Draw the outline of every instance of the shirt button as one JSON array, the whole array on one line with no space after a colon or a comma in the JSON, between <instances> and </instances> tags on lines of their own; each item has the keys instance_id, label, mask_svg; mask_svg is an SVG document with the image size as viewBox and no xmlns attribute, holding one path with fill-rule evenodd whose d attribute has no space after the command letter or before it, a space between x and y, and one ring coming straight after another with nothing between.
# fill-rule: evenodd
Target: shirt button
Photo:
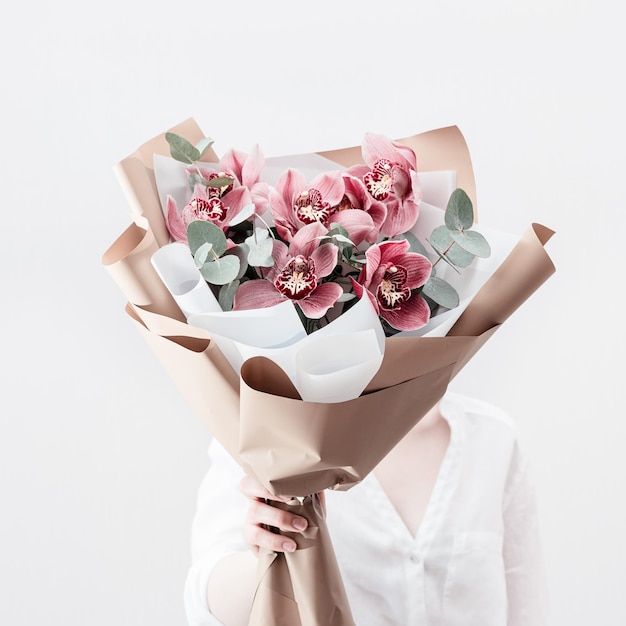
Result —
<instances>
[{"instance_id":1,"label":"shirt button","mask_svg":"<svg viewBox=\"0 0 626 626\"><path fill-rule=\"evenodd\" d=\"M412 552L409 557L411 562L416 564L421 562L421 558L420 554L416 552Z\"/></svg>"}]
</instances>

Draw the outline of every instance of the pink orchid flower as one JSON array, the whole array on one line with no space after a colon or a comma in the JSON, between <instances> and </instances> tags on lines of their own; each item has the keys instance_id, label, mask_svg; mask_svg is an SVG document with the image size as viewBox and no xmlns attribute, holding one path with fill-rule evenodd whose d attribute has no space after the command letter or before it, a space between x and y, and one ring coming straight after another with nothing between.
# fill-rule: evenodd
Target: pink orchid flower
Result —
<instances>
[{"instance_id":1,"label":"pink orchid flower","mask_svg":"<svg viewBox=\"0 0 626 626\"><path fill-rule=\"evenodd\" d=\"M218 176L226 176L234 179L233 187L243 186L249 188L251 200L255 206L255 212L260 215L267 209L269 198L269 185L259 180L265 163L265 158L259 146L255 145L249 154L234 149L228 150L217 164L198 164L199 168L192 166L185 168L188 174L199 173L205 178L210 180Z\"/></svg>"},{"instance_id":2,"label":"pink orchid flower","mask_svg":"<svg viewBox=\"0 0 626 626\"><path fill-rule=\"evenodd\" d=\"M304 226L296 232L288 246L279 240L274 240L273 249L274 265L266 271L264 279L254 279L242 283L235 294L233 310L242 310L269 307L289 299L299 306L305 316L311 319L319 319L334 305L343 292L341 286L333 282L320 282L334 270L338 260L338 247L330 242L319 245L319 238L326 234L327 229L317 221Z\"/></svg>"},{"instance_id":3,"label":"pink orchid flower","mask_svg":"<svg viewBox=\"0 0 626 626\"><path fill-rule=\"evenodd\" d=\"M430 276L432 265L426 257L417 253L408 252L409 244L407 240L385 241L372 246L366 252L366 265L361 271L357 281L352 280L355 294L361 298L365 289L379 315L397 330L415 330L425 325L430 317L430 309L423 297L411 291L422 286Z\"/></svg>"},{"instance_id":4,"label":"pink orchid flower","mask_svg":"<svg viewBox=\"0 0 626 626\"><path fill-rule=\"evenodd\" d=\"M369 243L374 243L387 216L387 210L383 202L378 201L369 193L367 188L361 179L344 173L343 178L345 189L344 195L340 203L334 207L329 219L329 223L338 223L346 229L352 242L357 246L365 241Z\"/></svg>"},{"instance_id":5,"label":"pink orchid flower","mask_svg":"<svg viewBox=\"0 0 626 626\"><path fill-rule=\"evenodd\" d=\"M186 206L179 212L175 201L171 196L167 195L166 212L166 225L173 239L179 242L187 243L187 226L193 221L202 220L211 222L227 233L230 221L251 201L250 192L247 187L240 186L236 188L229 184L226 188L213 188L197 183L194 188L192 197Z\"/></svg>"},{"instance_id":6,"label":"pink orchid flower","mask_svg":"<svg viewBox=\"0 0 626 626\"><path fill-rule=\"evenodd\" d=\"M317 176L309 183L302 172L289 168L277 180L275 187L271 187L269 196L270 208L279 236L286 241L291 241L304 225L318 223L327 227L334 207L342 201L345 193L345 186L341 172L337 171L328 172Z\"/></svg>"},{"instance_id":7,"label":"pink orchid flower","mask_svg":"<svg viewBox=\"0 0 626 626\"><path fill-rule=\"evenodd\" d=\"M366 165L357 165L348 169L348 173L362 179L372 197L386 205L387 215L381 229L383 235L390 237L406 232L416 223L419 213L419 203L422 197L421 185L417 174L416 157L414 151L409 147L378 134L366 133L362 147L362 155Z\"/></svg>"}]
</instances>

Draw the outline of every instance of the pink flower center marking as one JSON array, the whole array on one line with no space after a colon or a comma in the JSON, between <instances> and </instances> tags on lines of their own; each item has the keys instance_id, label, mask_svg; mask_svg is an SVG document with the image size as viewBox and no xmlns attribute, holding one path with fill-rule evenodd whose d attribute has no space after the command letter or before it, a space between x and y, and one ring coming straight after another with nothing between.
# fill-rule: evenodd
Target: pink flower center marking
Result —
<instances>
[{"instance_id":1,"label":"pink flower center marking","mask_svg":"<svg viewBox=\"0 0 626 626\"><path fill-rule=\"evenodd\" d=\"M383 200L389 196L393 183L393 177L392 168L394 164L386 159L381 159L375 162L371 172L364 175L363 180L370 194L377 200Z\"/></svg>"},{"instance_id":2,"label":"pink flower center marking","mask_svg":"<svg viewBox=\"0 0 626 626\"><path fill-rule=\"evenodd\" d=\"M407 274L406 269L400 266L392 266L387 268L384 275L377 288L377 299L381 307L388 310L398 308L410 297L411 293L410 289L406 286Z\"/></svg>"},{"instance_id":3,"label":"pink flower center marking","mask_svg":"<svg viewBox=\"0 0 626 626\"><path fill-rule=\"evenodd\" d=\"M290 299L299 300L308 296L317 286L317 278L315 274L315 265L313 260L302 255L298 255L290 260L276 279L274 284L278 291Z\"/></svg>"},{"instance_id":4,"label":"pink flower center marking","mask_svg":"<svg viewBox=\"0 0 626 626\"><path fill-rule=\"evenodd\" d=\"M319 222L325 224L331 213L331 207L329 203L324 201L320 192L316 188L312 188L307 191L302 192L295 202L294 209L299 220L305 224Z\"/></svg>"},{"instance_id":5,"label":"pink flower center marking","mask_svg":"<svg viewBox=\"0 0 626 626\"><path fill-rule=\"evenodd\" d=\"M187 206L187 207L195 217L196 220L213 221L218 221L222 220L225 214L226 210L222 202L217 198L212 198L207 201L207 200L200 198L193 198Z\"/></svg>"}]
</instances>

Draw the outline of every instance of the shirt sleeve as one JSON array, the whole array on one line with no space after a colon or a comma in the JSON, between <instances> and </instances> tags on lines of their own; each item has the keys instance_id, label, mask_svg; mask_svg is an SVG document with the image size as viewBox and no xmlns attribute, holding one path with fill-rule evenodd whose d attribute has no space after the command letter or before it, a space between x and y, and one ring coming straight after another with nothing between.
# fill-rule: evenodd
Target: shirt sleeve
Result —
<instances>
[{"instance_id":1,"label":"shirt sleeve","mask_svg":"<svg viewBox=\"0 0 626 626\"><path fill-rule=\"evenodd\" d=\"M187 575L184 591L184 602L188 626L220 626L221 622L211 615L207 602L207 587L209 578L216 564L228 555L247 551L242 535L242 528L247 509L247 501L239 489L239 482L243 474L241 468L216 440L212 440L208 450L209 468L201 483L198 491L196 511L192 522L191 533L191 565Z\"/></svg>"},{"instance_id":2,"label":"shirt sleeve","mask_svg":"<svg viewBox=\"0 0 626 626\"><path fill-rule=\"evenodd\" d=\"M547 580L544 565L535 491L528 463L523 460L517 445L515 452L503 505L504 525L505 530L503 555L504 559L508 601L508 617L507 626L546 626L548 622L548 601Z\"/></svg>"}]
</instances>

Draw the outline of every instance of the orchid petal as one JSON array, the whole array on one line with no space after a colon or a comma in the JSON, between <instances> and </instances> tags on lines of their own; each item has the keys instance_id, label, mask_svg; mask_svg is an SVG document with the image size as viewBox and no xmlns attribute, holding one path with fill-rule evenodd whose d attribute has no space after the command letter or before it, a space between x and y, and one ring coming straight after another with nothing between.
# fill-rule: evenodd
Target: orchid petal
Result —
<instances>
[{"instance_id":1,"label":"orchid petal","mask_svg":"<svg viewBox=\"0 0 626 626\"><path fill-rule=\"evenodd\" d=\"M259 146L255 145L243 164L241 171L241 182L244 186L251 187L258 182L263 168L265 164L265 158Z\"/></svg>"},{"instance_id":2,"label":"orchid petal","mask_svg":"<svg viewBox=\"0 0 626 626\"><path fill-rule=\"evenodd\" d=\"M269 200L270 188L267 183L259 182L250 187L250 193L251 199L256 208L256 213L260 215L266 211L269 205Z\"/></svg>"},{"instance_id":3,"label":"orchid petal","mask_svg":"<svg viewBox=\"0 0 626 626\"><path fill-rule=\"evenodd\" d=\"M398 260L398 264L403 266L407 271L407 284L410 289L414 289L423 285L430 276L432 269L432 264L427 258L420 254L416 253L407 253L403 258Z\"/></svg>"},{"instance_id":4,"label":"orchid petal","mask_svg":"<svg viewBox=\"0 0 626 626\"><path fill-rule=\"evenodd\" d=\"M332 215L331 221L339 224L347 230L351 240L357 245L370 237L373 231L377 232L374 222L369 214L362 210L356 209L346 209L348 210L338 211Z\"/></svg>"},{"instance_id":5,"label":"orchid petal","mask_svg":"<svg viewBox=\"0 0 626 626\"><path fill-rule=\"evenodd\" d=\"M409 169L416 169L416 157L414 151L409 147L394 141L383 135L366 132L362 146L362 151L363 157L366 163L371 167L378 159L386 159L393 163L397 163Z\"/></svg>"},{"instance_id":6,"label":"orchid petal","mask_svg":"<svg viewBox=\"0 0 626 626\"><path fill-rule=\"evenodd\" d=\"M185 225L179 214L175 200L168 194L166 204L166 225L170 234L175 241L186 243L187 242L186 229Z\"/></svg>"},{"instance_id":7,"label":"orchid petal","mask_svg":"<svg viewBox=\"0 0 626 626\"><path fill-rule=\"evenodd\" d=\"M381 228L381 232L386 236L391 237L409 231L415 224L419 215L419 207L413 200L407 200L401 205L398 200L394 200L386 203L387 212L387 216Z\"/></svg>"},{"instance_id":8,"label":"orchid petal","mask_svg":"<svg viewBox=\"0 0 626 626\"><path fill-rule=\"evenodd\" d=\"M247 205L251 203L251 198L249 190L245 187L240 186L234 188L223 196L221 200L225 207L227 208L225 221L229 221L234 217Z\"/></svg>"},{"instance_id":9,"label":"orchid petal","mask_svg":"<svg viewBox=\"0 0 626 626\"><path fill-rule=\"evenodd\" d=\"M378 315L379 310L379 306L377 301L374 295L367 289L361 284L350 277L352 284L353 290L356 296L360 299L366 294L372 304L375 311Z\"/></svg>"},{"instance_id":10,"label":"orchid petal","mask_svg":"<svg viewBox=\"0 0 626 626\"><path fill-rule=\"evenodd\" d=\"M370 171L370 166L362 164L358 164L348 168L344 173L351 176L356 178L361 179Z\"/></svg>"},{"instance_id":11,"label":"orchid petal","mask_svg":"<svg viewBox=\"0 0 626 626\"><path fill-rule=\"evenodd\" d=\"M233 306L233 310L246 310L269 307L283 302L285 298L274 286L270 281L262 279L255 279L246 281L240 285L235 294Z\"/></svg>"},{"instance_id":12,"label":"orchid petal","mask_svg":"<svg viewBox=\"0 0 626 626\"><path fill-rule=\"evenodd\" d=\"M393 328L400 331L404 330L409 331L418 329L424 326L430 318L430 309L424 298L413 293L410 298L403 303L401 308L392 310L380 309L380 316L384 318Z\"/></svg>"},{"instance_id":13,"label":"orchid petal","mask_svg":"<svg viewBox=\"0 0 626 626\"><path fill-rule=\"evenodd\" d=\"M302 227L294 234L290 244L290 256L302 255L306 257L310 257L313 250L319 246L319 238L327 233L328 229L319 222L313 222Z\"/></svg>"},{"instance_id":14,"label":"orchid petal","mask_svg":"<svg viewBox=\"0 0 626 626\"><path fill-rule=\"evenodd\" d=\"M335 304L343 292L341 286L333 282L327 282L317 286L310 296L296 302L306 317L312 319L318 319L325 315L328 310Z\"/></svg>"},{"instance_id":15,"label":"orchid petal","mask_svg":"<svg viewBox=\"0 0 626 626\"><path fill-rule=\"evenodd\" d=\"M403 202L412 192L411 183L411 179L408 172L403 167L394 166L392 170L394 182L393 185L394 195Z\"/></svg>"},{"instance_id":16,"label":"orchid petal","mask_svg":"<svg viewBox=\"0 0 626 626\"><path fill-rule=\"evenodd\" d=\"M332 206L338 205L344 196L345 188L341 171L339 171L322 174L314 178L309 187L317 189L321 193L323 200L327 202Z\"/></svg>"},{"instance_id":17,"label":"orchid petal","mask_svg":"<svg viewBox=\"0 0 626 626\"><path fill-rule=\"evenodd\" d=\"M313 260L315 264L315 272L319 280L320 279L326 277L332 272L337 265L338 261L338 246L328 243L320 246L313 250L310 256Z\"/></svg>"},{"instance_id":18,"label":"orchid petal","mask_svg":"<svg viewBox=\"0 0 626 626\"><path fill-rule=\"evenodd\" d=\"M243 183L242 176L242 171L245 165L247 155L241 151L231 149L223 156L219 163L219 167L221 170L230 172L235 175L240 183Z\"/></svg>"}]
</instances>

